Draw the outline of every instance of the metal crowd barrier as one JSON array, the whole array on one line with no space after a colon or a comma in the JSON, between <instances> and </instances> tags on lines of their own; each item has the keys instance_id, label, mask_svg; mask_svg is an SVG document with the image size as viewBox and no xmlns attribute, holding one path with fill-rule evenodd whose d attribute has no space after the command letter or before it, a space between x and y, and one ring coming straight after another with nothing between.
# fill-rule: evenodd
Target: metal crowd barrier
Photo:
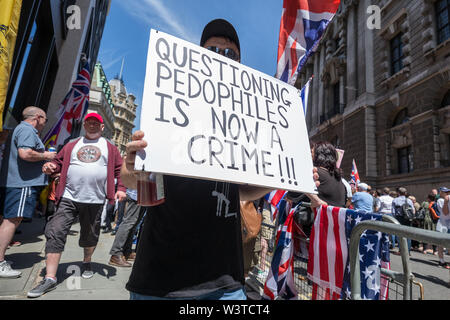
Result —
<instances>
[{"instance_id":1,"label":"metal crowd barrier","mask_svg":"<svg viewBox=\"0 0 450 320\"><path fill-rule=\"evenodd\" d=\"M403 270L399 271L389 270L381 268L381 276L389 280L388 300L412 300L413 296L413 285L417 285L419 299L424 299L424 293L422 283L416 281L411 269L409 261L409 254L407 244L407 238L443 247L450 248L450 235L438 232L400 225L400 224L393 216L383 215L383 221L363 221L354 227L351 235L349 252L351 273L352 299L357 300L361 299L359 263L359 259L357 259L359 252L359 240L363 232L367 230L379 231L391 235L395 235L399 238L400 254ZM307 277L307 270L308 256L297 253L294 257L294 280L298 294L299 300L311 300L312 296L312 283ZM265 223L262 223L262 227L270 229L270 238L266 239L268 246L265 261L260 262L258 266L263 264L267 272L270 267L275 245L277 226ZM254 268L249 274L250 278L247 283L252 289L258 292L262 297L265 277L258 277L258 268ZM302 247L309 248L309 239L298 235L294 235ZM319 287L318 292L318 299L323 299L325 295L325 290Z\"/></svg>"},{"instance_id":2,"label":"metal crowd barrier","mask_svg":"<svg viewBox=\"0 0 450 320\"><path fill-rule=\"evenodd\" d=\"M352 296L352 300L361 300L361 295L360 278L359 259L357 259L359 252L359 240L362 234L366 230L370 230L382 232L388 234L395 235L399 238L401 261L402 259L403 272L381 269L381 274L388 277L391 281L395 281L399 283L403 286L403 300L412 300L412 284L419 285L421 298L423 299L423 287L420 283L416 281L411 269L409 261L409 255L407 243L407 239L411 239L417 241L444 247L450 248L450 235L439 232L426 230L402 225L394 218L383 214L383 221L362 221L353 228L350 243L349 253L350 257L350 265Z\"/></svg>"}]
</instances>

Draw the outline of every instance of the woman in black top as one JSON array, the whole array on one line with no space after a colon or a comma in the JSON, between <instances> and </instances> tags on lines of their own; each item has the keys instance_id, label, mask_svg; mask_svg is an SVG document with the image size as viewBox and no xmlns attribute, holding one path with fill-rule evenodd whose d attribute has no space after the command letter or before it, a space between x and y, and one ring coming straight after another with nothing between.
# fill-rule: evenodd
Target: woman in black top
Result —
<instances>
[{"instance_id":1,"label":"woman in black top","mask_svg":"<svg viewBox=\"0 0 450 320\"><path fill-rule=\"evenodd\" d=\"M328 142L320 142L312 146L313 165L318 168L320 185L318 188L318 197L329 205L344 208L346 203L346 189L341 180L341 171L336 167L337 159L338 159L337 152L333 145Z\"/></svg>"}]
</instances>

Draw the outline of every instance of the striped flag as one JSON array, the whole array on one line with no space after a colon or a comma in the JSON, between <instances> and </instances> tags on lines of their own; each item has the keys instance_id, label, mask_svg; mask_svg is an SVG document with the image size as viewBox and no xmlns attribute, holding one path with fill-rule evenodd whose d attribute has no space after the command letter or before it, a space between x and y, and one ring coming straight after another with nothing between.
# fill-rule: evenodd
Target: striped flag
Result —
<instances>
[{"instance_id":1,"label":"striped flag","mask_svg":"<svg viewBox=\"0 0 450 320\"><path fill-rule=\"evenodd\" d=\"M59 111L60 114L59 119L52 128L45 136L43 140L47 149L52 146L57 147L63 144L66 139L72 135L72 128L75 122L81 122L88 108L89 104L90 80L91 82L89 63L86 64L78 75L76 81L73 83L71 88L61 104Z\"/></svg>"},{"instance_id":2,"label":"striped flag","mask_svg":"<svg viewBox=\"0 0 450 320\"><path fill-rule=\"evenodd\" d=\"M321 206L316 212L316 218L311 232L308 267L307 273L308 277L313 283L312 300L322 299L329 300L346 299L351 297L350 282L350 270L348 249L351 235L353 228L359 223L366 220L379 221L383 218L380 214L368 213L363 213L348 209L329 206ZM384 289L381 285L383 279L380 275L380 270L389 265L389 240L387 235L380 232L367 230L362 234L359 247L361 290L361 296L365 299L377 300L386 298L387 292L387 283Z\"/></svg>"},{"instance_id":3,"label":"striped flag","mask_svg":"<svg viewBox=\"0 0 450 320\"><path fill-rule=\"evenodd\" d=\"M309 57L315 50L325 30L335 14L340 4L340 0L283 0L283 9L280 27L280 31L278 48L277 69L276 77L294 86L298 72L306 62Z\"/></svg>"},{"instance_id":4,"label":"striped flag","mask_svg":"<svg viewBox=\"0 0 450 320\"><path fill-rule=\"evenodd\" d=\"M294 300L298 299L298 295L294 281L294 245L293 232L294 222L293 220L295 208L291 208L290 203L283 199L280 203L279 227L277 232L276 241L276 246L267 278L264 286L263 299L269 300L275 300L278 296L286 300Z\"/></svg>"},{"instance_id":5,"label":"striped flag","mask_svg":"<svg viewBox=\"0 0 450 320\"><path fill-rule=\"evenodd\" d=\"M283 190L275 190L265 195L265 200L271 205L272 221L275 221L276 218L278 213L280 203L285 197L287 193L287 191Z\"/></svg>"},{"instance_id":6,"label":"striped flag","mask_svg":"<svg viewBox=\"0 0 450 320\"><path fill-rule=\"evenodd\" d=\"M310 236L309 258L307 272L307 276L313 283L312 300L322 299L329 300L336 300L340 298L342 289L344 273L348 255L348 250L345 229L345 222L347 209L328 206L323 206L317 209L315 221Z\"/></svg>"},{"instance_id":7,"label":"striped flag","mask_svg":"<svg viewBox=\"0 0 450 320\"><path fill-rule=\"evenodd\" d=\"M356 168L356 163L354 159L353 158L352 165L351 180L356 184L354 185L358 186L360 182L360 179L357 167Z\"/></svg>"}]
</instances>

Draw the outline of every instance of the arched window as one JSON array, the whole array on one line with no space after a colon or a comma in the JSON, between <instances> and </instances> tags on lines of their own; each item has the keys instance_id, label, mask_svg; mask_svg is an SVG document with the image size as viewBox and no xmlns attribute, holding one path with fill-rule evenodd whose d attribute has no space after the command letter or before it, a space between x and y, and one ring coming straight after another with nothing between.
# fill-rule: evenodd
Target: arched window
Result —
<instances>
[{"instance_id":1,"label":"arched window","mask_svg":"<svg viewBox=\"0 0 450 320\"><path fill-rule=\"evenodd\" d=\"M399 112L393 122L392 128L393 127L400 125L409 121L408 113L407 112L407 108L404 108Z\"/></svg>"}]
</instances>

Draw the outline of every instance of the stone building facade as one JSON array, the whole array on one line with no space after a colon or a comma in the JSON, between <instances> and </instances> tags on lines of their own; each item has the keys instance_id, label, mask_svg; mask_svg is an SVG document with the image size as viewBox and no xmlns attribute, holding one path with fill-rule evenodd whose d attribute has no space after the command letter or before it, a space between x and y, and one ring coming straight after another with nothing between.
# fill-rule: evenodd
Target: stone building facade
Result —
<instances>
[{"instance_id":1,"label":"stone building facade","mask_svg":"<svg viewBox=\"0 0 450 320\"><path fill-rule=\"evenodd\" d=\"M450 6L447 0L342 0L340 8L327 30L317 50L297 79L297 86L301 87L314 74L309 98L308 111L306 117L311 141L328 140L345 151L342 167L345 178L349 179L353 160L355 159L361 179L376 188L404 186L421 201L431 189L442 186L450 186L450 27L449 22ZM370 29L367 24L369 18L368 7L376 4L380 9L381 29Z\"/></svg>"},{"instance_id":2,"label":"stone building facade","mask_svg":"<svg viewBox=\"0 0 450 320\"><path fill-rule=\"evenodd\" d=\"M115 129L113 137L113 141L123 156L126 152L126 144L131 141L132 131L134 127L134 122L136 115L137 104L135 103L136 97L132 94L128 94L126 88L122 79L118 77L110 81L110 84L114 109L115 120L114 125Z\"/></svg>"},{"instance_id":3,"label":"stone building facade","mask_svg":"<svg viewBox=\"0 0 450 320\"><path fill-rule=\"evenodd\" d=\"M111 95L111 89L103 69L102 65L98 62L95 66L94 72L93 73L90 91L89 107L87 113L95 112L101 115L103 119L105 127L103 132L103 136L108 139L112 139L115 132L114 124L116 119L113 110L114 106L113 101ZM81 135L84 135L84 129L81 130Z\"/></svg>"}]
</instances>

